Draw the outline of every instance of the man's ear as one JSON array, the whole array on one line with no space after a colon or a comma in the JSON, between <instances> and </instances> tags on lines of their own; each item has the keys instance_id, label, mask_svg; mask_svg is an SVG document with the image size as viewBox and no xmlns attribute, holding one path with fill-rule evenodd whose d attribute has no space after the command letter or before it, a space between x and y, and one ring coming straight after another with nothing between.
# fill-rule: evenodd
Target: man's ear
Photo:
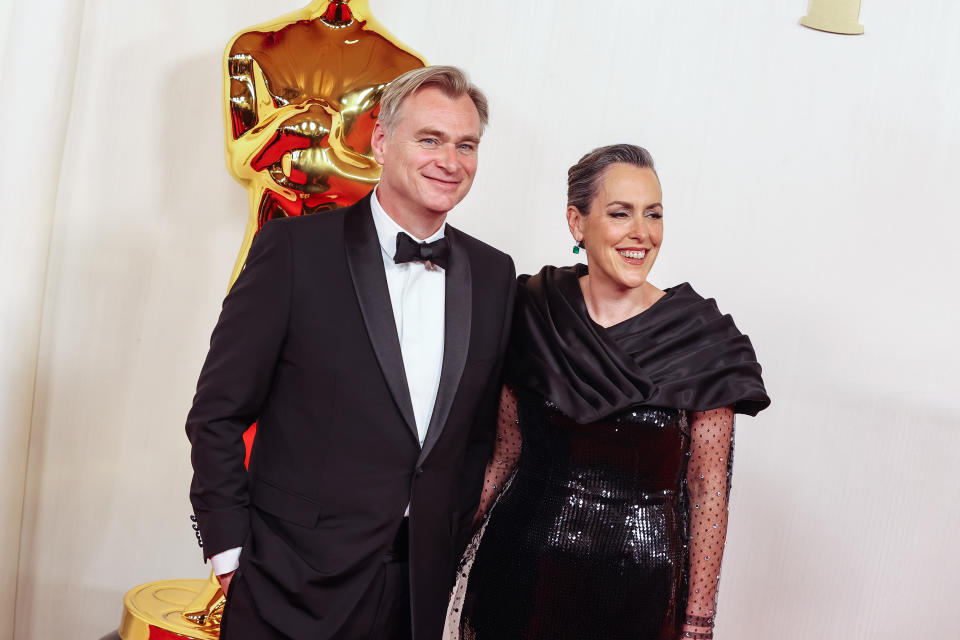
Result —
<instances>
[{"instance_id":1,"label":"man's ear","mask_svg":"<svg viewBox=\"0 0 960 640\"><path fill-rule=\"evenodd\" d=\"M385 149L387 138L387 132L379 120L377 120L374 125L374 126L371 138L371 146L374 154L374 158L378 164L383 165L384 161Z\"/></svg>"},{"instance_id":2,"label":"man's ear","mask_svg":"<svg viewBox=\"0 0 960 640\"><path fill-rule=\"evenodd\" d=\"M579 243L583 240L583 233L582 226L584 217L576 206L570 205L572 206L568 206L566 214L569 230L575 241Z\"/></svg>"}]
</instances>

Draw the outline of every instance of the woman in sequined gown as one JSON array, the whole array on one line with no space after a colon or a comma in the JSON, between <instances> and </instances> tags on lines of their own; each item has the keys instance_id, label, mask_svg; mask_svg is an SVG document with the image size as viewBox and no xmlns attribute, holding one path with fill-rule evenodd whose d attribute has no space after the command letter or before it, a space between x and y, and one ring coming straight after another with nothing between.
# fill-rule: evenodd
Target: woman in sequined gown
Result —
<instances>
[{"instance_id":1,"label":"woman in sequined gown","mask_svg":"<svg viewBox=\"0 0 960 640\"><path fill-rule=\"evenodd\" d=\"M476 523L479 528L465 554L450 603L444 636L446 640L667 640L712 638L717 585L726 529L734 412L754 415L769 404L750 341L712 301L702 298L686 283L662 291L646 281L663 239L661 189L648 151L631 145L612 145L588 153L569 171L567 220L575 241L588 252L588 266L546 267L535 276L521 276L494 452L488 465Z\"/></svg>"}]
</instances>

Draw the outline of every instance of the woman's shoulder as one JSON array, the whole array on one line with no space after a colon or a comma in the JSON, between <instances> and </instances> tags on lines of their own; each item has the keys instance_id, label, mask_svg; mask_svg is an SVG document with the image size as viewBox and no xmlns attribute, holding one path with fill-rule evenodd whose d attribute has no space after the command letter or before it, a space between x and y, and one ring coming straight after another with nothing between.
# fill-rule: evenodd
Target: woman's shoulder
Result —
<instances>
[{"instance_id":1,"label":"woman's shoulder","mask_svg":"<svg viewBox=\"0 0 960 640\"><path fill-rule=\"evenodd\" d=\"M575 282L588 273L587 265L580 263L565 266L545 265L535 273L524 273L517 276L518 287L522 289L538 289L546 285L555 284L567 284ZM689 282L684 282L662 289L665 295L682 302L715 302L713 298L705 298L698 293Z\"/></svg>"},{"instance_id":2,"label":"woman's shoulder","mask_svg":"<svg viewBox=\"0 0 960 640\"><path fill-rule=\"evenodd\" d=\"M546 283L575 281L583 275L587 273L586 265L577 263L577 264L565 266L545 265L537 272L533 274L521 274L517 276L518 286L522 288L529 287L538 287L542 286Z\"/></svg>"},{"instance_id":3,"label":"woman's shoulder","mask_svg":"<svg viewBox=\"0 0 960 640\"><path fill-rule=\"evenodd\" d=\"M663 289L664 292L675 298L697 301L705 300L705 298L697 292L689 282L683 282Z\"/></svg>"},{"instance_id":4,"label":"woman's shoulder","mask_svg":"<svg viewBox=\"0 0 960 640\"><path fill-rule=\"evenodd\" d=\"M687 314L694 314L709 317L717 317L725 315L720 312L716 299L712 297L705 297L696 291L689 282L684 282L664 289L665 294L662 306L682 310Z\"/></svg>"}]
</instances>

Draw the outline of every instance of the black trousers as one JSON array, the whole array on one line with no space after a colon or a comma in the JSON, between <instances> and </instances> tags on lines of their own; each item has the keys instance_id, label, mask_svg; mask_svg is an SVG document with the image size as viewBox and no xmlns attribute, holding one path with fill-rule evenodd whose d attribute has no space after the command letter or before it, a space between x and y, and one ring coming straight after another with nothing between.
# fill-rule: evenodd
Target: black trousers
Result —
<instances>
[{"instance_id":1,"label":"black trousers","mask_svg":"<svg viewBox=\"0 0 960 640\"><path fill-rule=\"evenodd\" d=\"M344 625L333 637L337 640L411 640L411 625L409 587L408 542L406 517L394 542L384 559L368 589ZM313 640L309 639L290 638L265 622L258 611L242 573L238 572L231 582L221 626L220 640Z\"/></svg>"}]
</instances>

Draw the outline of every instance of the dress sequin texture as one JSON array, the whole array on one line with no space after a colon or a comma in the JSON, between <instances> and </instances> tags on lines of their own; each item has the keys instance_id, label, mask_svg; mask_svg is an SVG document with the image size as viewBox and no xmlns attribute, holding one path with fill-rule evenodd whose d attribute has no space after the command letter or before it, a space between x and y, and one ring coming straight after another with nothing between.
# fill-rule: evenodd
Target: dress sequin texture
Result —
<instances>
[{"instance_id":1,"label":"dress sequin texture","mask_svg":"<svg viewBox=\"0 0 960 640\"><path fill-rule=\"evenodd\" d=\"M597 422L579 425L535 393L518 391L515 409L522 437L501 438L495 458L509 472L519 453L514 475L489 515L480 539L472 546L461 606L458 636L477 640L542 639L652 639L681 637L687 602L687 540L690 535L684 487L691 442L687 411L643 406ZM522 442L522 453L503 444ZM710 569L716 577L719 566Z\"/></svg>"}]
</instances>

